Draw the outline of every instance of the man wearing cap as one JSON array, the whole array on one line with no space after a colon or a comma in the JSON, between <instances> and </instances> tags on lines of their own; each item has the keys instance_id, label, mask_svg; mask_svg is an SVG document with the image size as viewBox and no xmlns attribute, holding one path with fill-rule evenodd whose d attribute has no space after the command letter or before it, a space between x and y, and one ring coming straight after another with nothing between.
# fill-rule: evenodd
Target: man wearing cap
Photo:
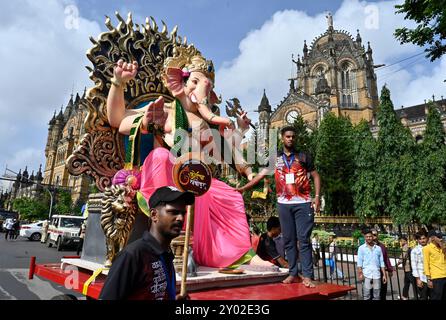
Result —
<instances>
[{"instance_id":1,"label":"man wearing cap","mask_svg":"<svg viewBox=\"0 0 446 320\"><path fill-rule=\"evenodd\" d=\"M186 206L194 204L194 195L189 192L182 192L175 188L169 186L158 188L152 195L149 200L151 222L149 231L145 231L142 238L129 244L119 253L110 269L99 298L103 300L174 300L184 297L176 296L176 280L173 262L174 256L171 251L170 244L173 239L180 235L186 212Z\"/></svg>"},{"instance_id":2,"label":"man wearing cap","mask_svg":"<svg viewBox=\"0 0 446 320\"><path fill-rule=\"evenodd\" d=\"M428 234L430 241L430 243L423 248L424 270L424 274L426 275L428 283L428 287L432 289L431 294L431 300L446 300L446 259L442 241L443 234L436 230L430 230Z\"/></svg>"}]
</instances>

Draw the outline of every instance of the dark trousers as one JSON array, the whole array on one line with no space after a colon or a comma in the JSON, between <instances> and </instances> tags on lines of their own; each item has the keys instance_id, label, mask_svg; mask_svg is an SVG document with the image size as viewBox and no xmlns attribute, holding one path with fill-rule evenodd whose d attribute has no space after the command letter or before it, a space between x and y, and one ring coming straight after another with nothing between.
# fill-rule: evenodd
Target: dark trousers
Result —
<instances>
[{"instance_id":1,"label":"dark trousers","mask_svg":"<svg viewBox=\"0 0 446 320\"><path fill-rule=\"evenodd\" d=\"M79 255L79 254L82 250L84 239L82 238L81 237L77 247L77 253L75 254Z\"/></svg>"},{"instance_id":2,"label":"dark trousers","mask_svg":"<svg viewBox=\"0 0 446 320\"><path fill-rule=\"evenodd\" d=\"M427 283L424 283L423 281L423 287L421 288L417 287L417 290L419 297L420 300L428 300L430 297L430 293L431 289L428 287Z\"/></svg>"},{"instance_id":3,"label":"dark trousers","mask_svg":"<svg viewBox=\"0 0 446 320\"><path fill-rule=\"evenodd\" d=\"M432 281L433 287L431 293L431 300L446 300L446 278L441 278L437 279L433 279Z\"/></svg>"},{"instance_id":4,"label":"dark trousers","mask_svg":"<svg viewBox=\"0 0 446 320\"><path fill-rule=\"evenodd\" d=\"M297 253L297 241L299 241L299 255L304 277L313 278L312 247L310 238L314 223L314 212L311 207L311 203L293 204L282 204L278 203L278 208L280 223L284 242L284 246L289 264L289 271L291 276L298 276Z\"/></svg>"},{"instance_id":5,"label":"dark trousers","mask_svg":"<svg viewBox=\"0 0 446 320\"><path fill-rule=\"evenodd\" d=\"M318 266L320 257L320 251L319 249L315 249L313 252L313 262L314 266Z\"/></svg>"},{"instance_id":6,"label":"dark trousers","mask_svg":"<svg viewBox=\"0 0 446 320\"><path fill-rule=\"evenodd\" d=\"M402 292L403 297L408 298L409 296L409 289L411 284L414 285L413 280L412 274L409 270L408 272L405 271L404 275L404 279L403 294Z\"/></svg>"},{"instance_id":7,"label":"dark trousers","mask_svg":"<svg viewBox=\"0 0 446 320\"><path fill-rule=\"evenodd\" d=\"M386 300L387 292L387 283L383 283L383 279L381 276L381 283L380 296L380 300ZM390 281L390 276L389 278L388 276L389 280L387 281Z\"/></svg>"}]
</instances>

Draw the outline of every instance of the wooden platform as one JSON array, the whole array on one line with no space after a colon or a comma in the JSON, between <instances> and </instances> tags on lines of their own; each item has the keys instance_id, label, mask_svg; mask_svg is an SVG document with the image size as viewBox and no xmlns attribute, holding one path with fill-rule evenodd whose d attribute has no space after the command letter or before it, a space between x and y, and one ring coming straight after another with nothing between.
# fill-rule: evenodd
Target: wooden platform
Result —
<instances>
[{"instance_id":1,"label":"wooden platform","mask_svg":"<svg viewBox=\"0 0 446 320\"><path fill-rule=\"evenodd\" d=\"M280 282L278 283L262 284L239 287L235 287L220 289L214 289L197 292L193 292L189 293L191 300L324 300L337 298L345 295L355 288L348 286L324 283L316 283L316 288L307 288L301 283L284 284Z\"/></svg>"}]
</instances>

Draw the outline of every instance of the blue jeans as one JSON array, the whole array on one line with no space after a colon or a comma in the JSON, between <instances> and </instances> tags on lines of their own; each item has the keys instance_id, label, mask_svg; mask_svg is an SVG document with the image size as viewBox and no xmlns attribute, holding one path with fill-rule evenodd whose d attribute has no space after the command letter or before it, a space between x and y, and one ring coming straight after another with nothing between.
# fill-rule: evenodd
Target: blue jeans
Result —
<instances>
[{"instance_id":1,"label":"blue jeans","mask_svg":"<svg viewBox=\"0 0 446 320\"><path fill-rule=\"evenodd\" d=\"M333 263L330 263L330 274L331 278L335 278L335 272L336 270L337 278L339 279L343 279L344 277L344 276L341 270L337 268L336 261L336 259L334 258L332 258Z\"/></svg>"},{"instance_id":2,"label":"blue jeans","mask_svg":"<svg viewBox=\"0 0 446 320\"><path fill-rule=\"evenodd\" d=\"M297 241L299 241L299 255L304 277L313 278L312 250L312 246L310 238L314 223L314 211L311 207L311 202L306 203L296 204L278 204L278 208L279 216L286 254L288 259L290 276L298 276L297 253Z\"/></svg>"}]
</instances>

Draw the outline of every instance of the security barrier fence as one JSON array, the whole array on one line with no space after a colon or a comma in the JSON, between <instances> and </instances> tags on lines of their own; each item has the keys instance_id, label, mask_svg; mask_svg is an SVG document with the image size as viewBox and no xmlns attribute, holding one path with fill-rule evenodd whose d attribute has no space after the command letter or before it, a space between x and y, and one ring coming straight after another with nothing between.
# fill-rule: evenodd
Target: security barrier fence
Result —
<instances>
[{"instance_id":1,"label":"security barrier fence","mask_svg":"<svg viewBox=\"0 0 446 320\"><path fill-rule=\"evenodd\" d=\"M321 242L319 256L317 259L316 254L313 255L314 271L314 276L316 281L339 284L340 285L348 285L356 288L352 291L344 298L355 300L353 299L363 300L363 287L362 282L358 280L357 263L358 246L336 246L335 254L330 255L327 245ZM405 279L405 273L402 265L397 263L401 260L402 254L401 248L387 248L389 260L394 270L392 276L388 276L386 300L398 300L402 298ZM414 300L418 300L417 288L415 283L415 279L410 275L407 282L409 283L408 298Z\"/></svg>"}]
</instances>

